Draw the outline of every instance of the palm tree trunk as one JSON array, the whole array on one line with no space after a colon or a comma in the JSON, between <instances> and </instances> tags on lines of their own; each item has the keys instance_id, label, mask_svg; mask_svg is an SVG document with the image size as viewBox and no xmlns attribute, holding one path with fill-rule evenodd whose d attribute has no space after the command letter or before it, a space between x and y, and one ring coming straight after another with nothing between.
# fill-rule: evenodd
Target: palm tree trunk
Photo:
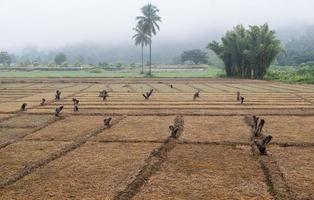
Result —
<instances>
[{"instance_id":1,"label":"palm tree trunk","mask_svg":"<svg viewBox=\"0 0 314 200\"><path fill-rule=\"evenodd\" d=\"M145 73L144 72L144 65L143 52L143 45L140 47L142 47L141 50L141 55L142 63L142 67L141 74Z\"/></svg>"},{"instance_id":2,"label":"palm tree trunk","mask_svg":"<svg viewBox=\"0 0 314 200\"><path fill-rule=\"evenodd\" d=\"M151 50L151 40L150 38L149 49L149 75L151 75L151 53L152 55Z\"/></svg>"}]
</instances>

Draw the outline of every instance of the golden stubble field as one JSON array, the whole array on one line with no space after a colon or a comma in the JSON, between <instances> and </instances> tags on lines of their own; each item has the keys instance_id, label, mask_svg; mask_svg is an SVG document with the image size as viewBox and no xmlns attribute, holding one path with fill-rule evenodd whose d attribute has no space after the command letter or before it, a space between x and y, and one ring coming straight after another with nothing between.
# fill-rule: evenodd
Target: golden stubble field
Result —
<instances>
[{"instance_id":1,"label":"golden stubble field","mask_svg":"<svg viewBox=\"0 0 314 200\"><path fill-rule=\"evenodd\" d=\"M314 199L314 85L293 85L263 81L224 79L181 78L173 79L115 79L111 78L79 79L3 79L0 85L0 199L8 200L43 199L183 199L191 200L218 199L258 200L263 199L284 199L309 200ZM267 156L254 155L250 147L250 129L243 120L247 115L256 115L266 120L264 131L273 136ZM169 125L179 126L179 138L170 138ZM108 90L109 96L105 102L98 95L101 90ZM74 112L72 98L79 99L79 112ZM112 127L104 126L103 119L112 116ZM238 90L245 99L242 105L235 99ZM64 106L59 118L54 116L55 107ZM155 90L148 101L142 95L151 89ZM61 97L59 101L54 100L55 90L61 90ZM22 103L27 103L27 111L19 111ZM193 94L199 90L201 96L193 101ZM47 99L47 104L41 107L40 103L42 98Z\"/></svg>"}]
</instances>

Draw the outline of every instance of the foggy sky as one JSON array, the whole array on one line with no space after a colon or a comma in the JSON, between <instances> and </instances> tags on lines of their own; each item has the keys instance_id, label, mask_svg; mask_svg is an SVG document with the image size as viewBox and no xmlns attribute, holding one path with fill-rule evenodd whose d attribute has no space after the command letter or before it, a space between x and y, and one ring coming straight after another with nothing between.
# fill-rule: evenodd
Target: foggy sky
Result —
<instances>
[{"instance_id":1,"label":"foggy sky","mask_svg":"<svg viewBox=\"0 0 314 200\"><path fill-rule=\"evenodd\" d=\"M37 46L41 48L53 48L76 43L85 42L104 43L109 45L120 44L133 44L131 37L133 33L132 29L136 24L135 17L141 14L140 9L142 6L150 2L157 6L160 10L160 16L162 17L161 32L154 38L154 42L170 41L179 41L196 40L201 37L206 37L207 33L212 33L216 32L220 34L224 31L240 23L245 25L252 24L262 24L266 22L273 28L303 24L310 24L314 23L314 15L312 11L314 4L314 0L153 0L149 1L143 0L0 0L0 50L9 49L15 50L29 46ZM208 34L208 41L212 39Z\"/></svg>"}]
</instances>

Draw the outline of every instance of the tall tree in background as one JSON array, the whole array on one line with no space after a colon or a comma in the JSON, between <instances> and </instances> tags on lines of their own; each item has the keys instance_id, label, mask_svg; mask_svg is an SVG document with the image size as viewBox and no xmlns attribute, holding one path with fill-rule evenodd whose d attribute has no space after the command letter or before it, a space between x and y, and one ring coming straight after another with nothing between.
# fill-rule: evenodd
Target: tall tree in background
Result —
<instances>
[{"instance_id":1,"label":"tall tree in background","mask_svg":"<svg viewBox=\"0 0 314 200\"><path fill-rule=\"evenodd\" d=\"M253 78L258 79L262 79L266 72L266 71L279 53L282 51L281 43L277 38L276 40L275 32L270 30L267 24L260 26L251 26L247 32L248 36L248 50L246 53L249 64L252 66Z\"/></svg>"},{"instance_id":2,"label":"tall tree in background","mask_svg":"<svg viewBox=\"0 0 314 200\"><path fill-rule=\"evenodd\" d=\"M11 58L8 53L9 52L3 51L1 52L0 53L0 64L1 64L5 65L10 66L11 62Z\"/></svg>"},{"instance_id":3,"label":"tall tree in background","mask_svg":"<svg viewBox=\"0 0 314 200\"><path fill-rule=\"evenodd\" d=\"M59 53L55 56L54 60L57 65L59 65L63 64L66 60L67 59L65 54L61 53Z\"/></svg>"},{"instance_id":4,"label":"tall tree in background","mask_svg":"<svg viewBox=\"0 0 314 200\"><path fill-rule=\"evenodd\" d=\"M152 53L151 49L152 43L152 36L157 34L157 29L159 32L160 28L157 22L161 22L161 18L162 17L158 16L159 9L155 6L151 4L147 4L146 6L142 7L142 9L141 10L143 15L141 16L136 17L137 21L138 19L138 23L137 27L144 33L149 36L150 40L149 41L149 73L147 74L151 75L151 61Z\"/></svg>"},{"instance_id":5,"label":"tall tree in background","mask_svg":"<svg viewBox=\"0 0 314 200\"><path fill-rule=\"evenodd\" d=\"M236 26L232 31L228 31L225 36L221 39L222 43L220 44L215 41L209 43L208 48L214 51L223 61L225 65L226 74L230 77L253 78L258 79L262 79L270 65L275 59L278 53L282 51L280 41L276 39L275 32L270 30L267 24L260 26L250 26L248 30L247 30L241 25Z\"/></svg>"},{"instance_id":6,"label":"tall tree in background","mask_svg":"<svg viewBox=\"0 0 314 200\"><path fill-rule=\"evenodd\" d=\"M197 65L198 64L208 64L208 56L207 52L203 51L199 49L192 49L194 50L185 51L181 54L180 59L181 57L181 62L183 63L187 61L190 61Z\"/></svg>"},{"instance_id":7,"label":"tall tree in background","mask_svg":"<svg viewBox=\"0 0 314 200\"><path fill-rule=\"evenodd\" d=\"M132 38L135 40L135 45L140 45L141 47L141 55L142 67L141 74L145 73L144 72L144 65L143 50L144 46L146 46L151 43L150 42L151 38L146 34L138 27L134 28L134 29L136 33Z\"/></svg>"}]
</instances>

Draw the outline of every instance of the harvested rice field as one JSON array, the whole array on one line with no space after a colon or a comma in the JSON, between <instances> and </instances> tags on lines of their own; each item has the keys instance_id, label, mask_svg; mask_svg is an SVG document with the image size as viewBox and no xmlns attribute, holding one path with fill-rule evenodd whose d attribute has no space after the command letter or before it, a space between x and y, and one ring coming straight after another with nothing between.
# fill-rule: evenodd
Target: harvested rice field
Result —
<instances>
[{"instance_id":1,"label":"harvested rice field","mask_svg":"<svg viewBox=\"0 0 314 200\"><path fill-rule=\"evenodd\" d=\"M205 199L282 200L314 200L314 85L295 85L264 81L227 79L191 78L142 78L130 79L108 78L67 78L15 79L3 78L0 85L0 199L8 200L41 199L107 199L117 200L140 199L172 199L201 200ZM244 119L253 114L265 120L263 134L272 136L266 155L258 155L254 153L252 139L252 129ZM74 111L73 98L79 99L78 111ZM105 89L109 94L104 101L100 94ZM237 91L244 98L243 105L237 99ZM60 115L55 117L55 110L63 105ZM56 90L61 91L60 100L55 99ZM152 88L153 92L146 100L144 97ZM26 110L20 110L23 103L27 103ZM200 91L199 97L194 98L196 91ZM46 98L44 105L39 104ZM106 125L104 121L110 118Z\"/></svg>"},{"instance_id":2,"label":"harvested rice field","mask_svg":"<svg viewBox=\"0 0 314 200\"><path fill-rule=\"evenodd\" d=\"M178 145L173 151L169 153L167 160L163 164L158 172L146 183L141 191L136 195L134 199L212 199L251 199L255 197L259 199L272 199L271 195L267 192L267 186L264 180L263 170L259 169L259 165L255 160L250 157L248 149L239 147L237 148L218 146L198 145L187 145Z\"/></svg>"},{"instance_id":3,"label":"harvested rice field","mask_svg":"<svg viewBox=\"0 0 314 200\"><path fill-rule=\"evenodd\" d=\"M123 190L126 185L133 180L151 151L157 146L153 144L134 144L112 143L105 144L99 143L87 143L87 144L59 159L38 170L22 180L10 186L4 191L0 191L1 198L12 199L24 200L26 195L29 199L112 199L119 190Z\"/></svg>"}]
</instances>

